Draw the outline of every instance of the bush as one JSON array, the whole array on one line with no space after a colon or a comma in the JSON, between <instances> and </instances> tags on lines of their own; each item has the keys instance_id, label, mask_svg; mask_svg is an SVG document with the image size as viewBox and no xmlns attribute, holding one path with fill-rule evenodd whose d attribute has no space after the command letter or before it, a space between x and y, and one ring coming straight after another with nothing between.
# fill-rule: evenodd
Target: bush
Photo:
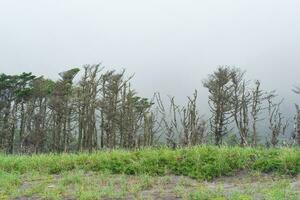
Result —
<instances>
[{"instance_id":1,"label":"bush","mask_svg":"<svg viewBox=\"0 0 300 200\"><path fill-rule=\"evenodd\" d=\"M231 175L241 170L254 170L269 173L277 173L291 175L299 174L300 170L300 150L296 148L275 148L271 149L259 148L224 147L206 146L195 146L197 147L184 148L173 150L165 148L155 149L143 149L135 151L116 150L111 152L105 151L97 152L89 154L88 153L72 154L54 154L26 156L18 156L0 155L0 171L23 173L34 171L52 174L77 169L88 171L110 172L116 174L133 174L166 175L170 174L179 175L183 175L198 179L210 179L225 175Z\"/></svg>"}]
</instances>

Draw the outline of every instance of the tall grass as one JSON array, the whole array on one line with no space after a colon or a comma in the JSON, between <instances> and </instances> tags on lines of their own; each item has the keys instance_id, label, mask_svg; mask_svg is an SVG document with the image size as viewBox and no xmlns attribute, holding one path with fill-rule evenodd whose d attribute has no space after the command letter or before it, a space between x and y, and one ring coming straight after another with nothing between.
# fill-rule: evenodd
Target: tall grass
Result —
<instances>
[{"instance_id":1,"label":"tall grass","mask_svg":"<svg viewBox=\"0 0 300 200\"><path fill-rule=\"evenodd\" d=\"M236 172L243 170L253 170L270 173L268 172L290 175L295 175L300 173L300 149L294 148L275 148L271 149L259 148L224 147L204 146L198 146L196 147L184 148L172 150L166 148L154 149L145 149L133 151L120 150L96 152L90 154L86 153L74 154L50 154L34 155L30 156L26 155L0 155L0 171L9 172L23 173L37 171L37 172L54 174L75 169L80 169L88 171L110 172L116 174L133 174L138 175L142 174L157 175L166 175L170 174L179 175L183 175L199 179L210 179L224 175L231 175Z\"/></svg>"}]
</instances>

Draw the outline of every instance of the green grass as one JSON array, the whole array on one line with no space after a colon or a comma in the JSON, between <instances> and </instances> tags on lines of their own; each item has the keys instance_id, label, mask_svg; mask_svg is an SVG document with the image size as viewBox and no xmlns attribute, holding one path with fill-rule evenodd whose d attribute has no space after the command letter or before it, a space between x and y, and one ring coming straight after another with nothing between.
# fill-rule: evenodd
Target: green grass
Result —
<instances>
[{"instance_id":1,"label":"green grass","mask_svg":"<svg viewBox=\"0 0 300 200\"><path fill-rule=\"evenodd\" d=\"M81 170L74 170L56 175L50 175L35 173L27 173L19 176L17 183L15 178L9 178L6 180L16 184L10 188L8 187L4 188L0 187L0 199L12 199L16 198L29 199L33 198L49 200L72 199L86 200L109 199L173 199L177 198L189 200L250 200L254 199L275 200L298 200L300 196L300 180L299 176L296 180L286 176L279 176L255 174L244 174L241 176L225 178L211 182L199 181L182 176L156 176L142 175L138 176L126 175L114 175L107 173L89 172L85 172ZM292 181L299 184L295 187L291 183Z\"/></svg>"},{"instance_id":2,"label":"green grass","mask_svg":"<svg viewBox=\"0 0 300 200\"><path fill-rule=\"evenodd\" d=\"M134 151L116 150L91 153L69 154L57 154L25 156L9 155L0 155L0 170L3 173L13 173L22 174L30 172L37 172L47 174L54 174L71 171L75 169L85 171L102 172L116 174L139 175L145 174L150 175L181 175L202 180L210 180L216 177L231 175L239 171L244 170L283 174L288 175L297 175L300 171L300 150L296 148L275 148L277 149L226 147L200 146L195 147L172 150L164 148L158 149L146 149Z\"/></svg>"},{"instance_id":3,"label":"green grass","mask_svg":"<svg viewBox=\"0 0 300 200\"><path fill-rule=\"evenodd\" d=\"M0 155L0 199L13 199L19 197L25 198L54 199L70 199L91 200L104 198L117 199L135 199L178 198L190 200L245 200L254 199L279 200L283 199L292 200L300 200L300 149L294 148L275 148L271 149L257 148L200 146L173 150L165 148L153 149L144 149L133 151L120 150L73 154L17 155ZM206 180L215 180L207 183Z\"/></svg>"}]
</instances>

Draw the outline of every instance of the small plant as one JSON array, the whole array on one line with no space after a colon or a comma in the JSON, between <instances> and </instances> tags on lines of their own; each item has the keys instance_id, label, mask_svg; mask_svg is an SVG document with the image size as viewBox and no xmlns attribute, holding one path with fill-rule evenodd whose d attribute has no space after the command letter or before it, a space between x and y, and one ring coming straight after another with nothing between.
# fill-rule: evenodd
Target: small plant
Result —
<instances>
[{"instance_id":1,"label":"small plant","mask_svg":"<svg viewBox=\"0 0 300 200\"><path fill-rule=\"evenodd\" d=\"M262 172L270 172L289 175L295 175L300 173L300 150L297 148L272 148L268 149L262 148L220 147L210 146L198 146L173 150L165 148L153 149L144 149L133 151L116 150L111 152L97 152L90 154L83 153L81 154L59 154L24 156L10 156L0 155L0 169L1 173L14 172L21 174L29 172L37 172L49 174L57 174L66 172L70 172L76 169L105 173L134 175L145 175L145 181L148 175L165 175L170 174L188 176L192 178L209 180L221 176L232 175L237 172L242 170ZM70 177L65 177L65 184L70 184L80 182L79 178L73 177L69 174Z\"/></svg>"}]
</instances>

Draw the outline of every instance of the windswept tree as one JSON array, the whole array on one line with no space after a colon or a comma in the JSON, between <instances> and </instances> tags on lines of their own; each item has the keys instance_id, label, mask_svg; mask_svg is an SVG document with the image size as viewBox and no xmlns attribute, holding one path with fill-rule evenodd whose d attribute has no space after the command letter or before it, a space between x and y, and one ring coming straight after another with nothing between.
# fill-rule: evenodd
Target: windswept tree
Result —
<instances>
[{"instance_id":1,"label":"windswept tree","mask_svg":"<svg viewBox=\"0 0 300 200\"><path fill-rule=\"evenodd\" d=\"M78 118L77 117L78 123L78 150L82 151L83 150L87 150L91 151L97 148L98 143L97 130L97 110L99 109L101 102L99 95L102 91L101 82L103 77L102 77L101 73L103 69L99 64L94 65L88 65L84 66L84 73L79 82L79 84L76 89L76 103Z\"/></svg>"},{"instance_id":2,"label":"windswept tree","mask_svg":"<svg viewBox=\"0 0 300 200\"><path fill-rule=\"evenodd\" d=\"M258 142L257 123L262 120L260 117L260 115L265 109L263 105L265 100L266 100L266 94L261 89L261 85L260 81L256 80L254 89L252 89L251 96L251 110L250 112L252 124L252 144L253 146L257 146Z\"/></svg>"},{"instance_id":3,"label":"windswept tree","mask_svg":"<svg viewBox=\"0 0 300 200\"><path fill-rule=\"evenodd\" d=\"M48 143L50 140L49 135L52 131L51 116L49 112L48 106L55 84L52 80L46 79L42 77L38 77L32 81L32 89L28 98L24 102L21 107L20 126L20 152L33 152L37 153L42 152L46 152L49 148Z\"/></svg>"},{"instance_id":4,"label":"windswept tree","mask_svg":"<svg viewBox=\"0 0 300 200\"><path fill-rule=\"evenodd\" d=\"M179 106L175 103L175 98L170 96L169 101L170 103L169 108L165 108L163 101L159 93L157 93L156 96L157 103L159 112L161 115L162 125L166 141L167 146L174 148L178 145L178 139L177 139L180 134L180 131L178 115L180 111L180 110Z\"/></svg>"},{"instance_id":5,"label":"windswept tree","mask_svg":"<svg viewBox=\"0 0 300 200\"><path fill-rule=\"evenodd\" d=\"M292 136L293 142L293 144L295 144L299 146L300 146L300 109L298 105L297 104L295 105L296 109L296 113L294 117L294 132Z\"/></svg>"},{"instance_id":6,"label":"windswept tree","mask_svg":"<svg viewBox=\"0 0 300 200\"><path fill-rule=\"evenodd\" d=\"M133 88L131 82L132 76L127 76L124 70L120 71L112 70L105 71L101 64L85 65L79 81L75 81L75 77L79 72L78 67L58 74L60 79L55 81L42 77L37 77L30 73L24 73L16 75L0 74L0 151L8 153L36 153L86 151L121 148L131 149L164 144L172 148L180 146L191 146L205 143L207 139L207 122L200 114L197 102L198 98L197 90L187 99L187 103L183 105L176 104L174 97L169 97L166 107L159 93L151 99L140 96ZM220 67L203 82L204 87L209 90L209 105L212 115L210 119L210 134L214 136L215 144L221 145L224 138L230 130L238 131L240 137L236 135L236 141L240 140L240 146L258 145L257 123L266 109L267 110L269 127L271 131L270 137L267 139L270 145L274 146L278 145L280 137L287 130L287 123L280 111L280 103L275 103L274 93L263 92L258 81L254 82L256 86L252 89L245 80L243 71L238 68L224 66ZM300 109L296 105L295 127L293 142L300 145ZM296 88L294 92L300 95L300 89Z\"/></svg>"},{"instance_id":7,"label":"windswept tree","mask_svg":"<svg viewBox=\"0 0 300 200\"><path fill-rule=\"evenodd\" d=\"M246 146L248 145L249 137L249 109L251 101L251 99L250 92L248 91L246 82L244 79L244 72L243 72L237 68L233 68L231 77L232 77L233 90L233 94L231 99L232 105L232 113L235 123L236 126L238 130L240 138L240 145L242 146Z\"/></svg>"},{"instance_id":8,"label":"windswept tree","mask_svg":"<svg viewBox=\"0 0 300 200\"><path fill-rule=\"evenodd\" d=\"M298 104L295 105L296 111L296 113L294 117L294 132L292 137L293 141L293 143L299 146L300 146L300 109ZM293 89L293 92L297 94L300 94L300 87L295 87L295 89Z\"/></svg>"},{"instance_id":9,"label":"windswept tree","mask_svg":"<svg viewBox=\"0 0 300 200\"><path fill-rule=\"evenodd\" d=\"M120 128L120 136L125 137L120 141L122 147L129 148L133 148L143 146L153 142L154 138L153 127L154 125L153 116L151 117L150 111L153 104L148 99L137 96L136 92L129 87L124 87L124 90L128 89L127 90L125 98L125 101L122 101L122 107L125 109L121 109L121 114L119 118L119 124L122 124L122 128ZM140 132L144 131L144 133Z\"/></svg>"},{"instance_id":10,"label":"windswept tree","mask_svg":"<svg viewBox=\"0 0 300 200\"><path fill-rule=\"evenodd\" d=\"M77 68L76 68L60 73L61 79L56 82L51 98L51 101L49 102L49 106L52 112L53 122L53 130L52 145L52 149L58 152L67 151L70 139L71 123L71 115L73 112L72 108L71 103L72 98L71 97L73 93L73 80L80 70Z\"/></svg>"},{"instance_id":11,"label":"windswept tree","mask_svg":"<svg viewBox=\"0 0 300 200\"><path fill-rule=\"evenodd\" d=\"M78 149L91 151L100 148L107 148L111 149L116 148L133 148L146 145L153 144L155 138L154 128L156 121L152 113L151 108L153 104L146 98L139 97L135 91L131 87L130 81L133 76L126 77L124 70L119 73L113 70L102 73L103 69L100 65L85 66L84 74L77 89L78 127Z\"/></svg>"},{"instance_id":12,"label":"windswept tree","mask_svg":"<svg viewBox=\"0 0 300 200\"><path fill-rule=\"evenodd\" d=\"M211 132L214 136L216 145L221 145L223 138L228 132L228 126L232 120L232 105L230 100L232 97L234 89L232 82L232 73L234 69L230 67L226 66L224 67L220 67L203 82L203 86L208 89L209 93L209 101L208 101L210 109L212 115L210 120Z\"/></svg>"},{"instance_id":13,"label":"windswept tree","mask_svg":"<svg viewBox=\"0 0 300 200\"><path fill-rule=\"evenodd\" d=\"M123 93L124 87L127 87L126 84L131 78L126 79L124 70L119 73L113 70L112 71L108 71L102 75L102 93L100 102L101 122L101 148L108 148L112 149L113 148L120 147L120 140L124 140L123 139L128 136L121 135L125 132L125 127L120 126L121 121L120 120L120 116L123 104L126 100L126 95L122 97Z\"/></svg>"},{"instance_id":14,"label":"windswept tree","mask_svg":"<svg viewBox=\"0 0 300 200\"><path fill-rule=\"evenodd\" d=\"M185 146L189 146L196 145L204 143L206 135L206 122L202 117L199 112L197 105L197 100L198 94L196 89L192 97L188 97L188 102L186 106L182 108L180 113L182 130L181 133L181 144Z\"/></svg>"},{"instance_id":15,"label":"windswept tree","mask_svg":"<svg viewBox=\"0 0 300 200\"><path fill-rule=\"evenodd\" d=\"M280 111L280 107L283 101L282 99L279 103L275 103L274 100L275 96L276 97L274 93L270 93L267 98L268 104L268 114L269 128L271 132L271 134L270 141L266 141L269 142L267 143L274 147L279 143L279 137L280 135L284 135L286 131L288 125L288 121L286 120L285 119Z\"/></svg>"},{"instance_id":16,"label":"windswept tree","mask_svg":"<svg viewBox=\"0 0 300 200\"><path fill-rule=\"evenodd\" d=\"M151 101L150 100L151 106L151 108L148 108L143 114L143 131L141 135L141 142L140 146L144 146L145 147L150 146L154 146L158 145L161 135L161 120L159 120L157 116L159 114L153 108L154 103Z\"/></svg>"},{"instance_id":17,"label":"windswept tree","mask_svg":"<svg viewBox=\"0 0 300 200\"><path fill-rule=\"evenodd\" d=\"M192 97L188 97L188 103L184 106L180 106L175 103L175 97L169 97L169 104L166 109L165 106L161 98L160 93L156 95L158 108L161 115L163 131L165 135L166 142L168 146L174 148L177 146L187 146L198 145L204 143L206 136L206 122L200 114L197 105L197 100L198 94L196 89Z\"/></svg>"},{"instance_id":18,"label":"windswept tree","mask_svg":"<svg viewBox=\"0 0 300 200\"><path fill-rule=\"evenodd\" d=\"M9 153L13 153L14 149L14 140L16 136L17 129L18 123L17 124L19 110L21 109L25 99L27 98L31 90L31 83L35 76L30 73L23 73L19 75L9 75L1 74L0 77L0 119L1 125L0 146L4 149Z\"/></svg>"},{"instance_id":19,"label":"windswept tree","mask_svg":"<svg viewBox=\"0 0 300 200\"><path fill-rule=\"evenodd\" d=\"M14 137L11 132L12 128L12 122L11 118L13 114L11 111L13 106L14 99L16 96L15 90L14 88L17 82L17 76L13 76L2 74L0 76L0 94L1 94L0 98L1 129L0 144L1 148L5 150L7 152L11 152L13 144L11 144L11 138Z\"/></svg>"}]
</instances>

